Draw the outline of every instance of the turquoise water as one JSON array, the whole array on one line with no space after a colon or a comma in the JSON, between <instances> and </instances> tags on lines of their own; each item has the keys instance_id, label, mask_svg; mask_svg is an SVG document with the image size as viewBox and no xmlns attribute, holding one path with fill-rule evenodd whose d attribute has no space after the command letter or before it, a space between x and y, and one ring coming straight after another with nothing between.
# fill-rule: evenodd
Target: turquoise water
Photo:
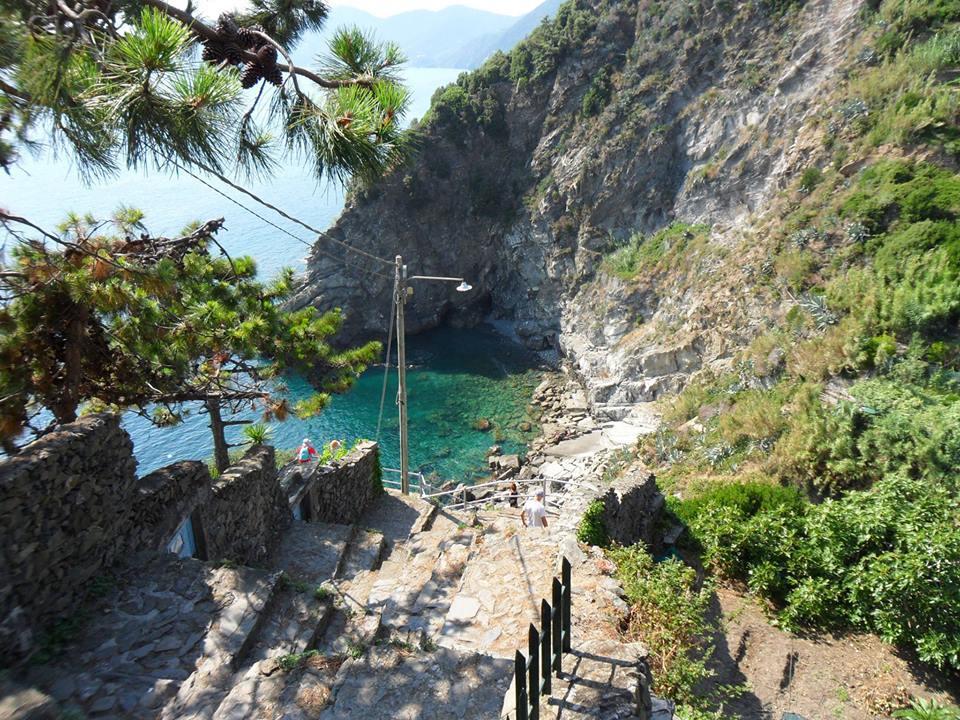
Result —
<instances>
[{"instance_id":1,"label":"turquoise water","mask_svg":"<svg viewBox=\"0 0 960 720\"><path fill-rule=\"evenodd\" d=\"M443 328L409 338L407 351L410 452L411 469L436 474L444 480L470 480L483 471L488 448L495 443L502 445L504 452L521 452L537 427L526 411L532 391L540 377L538 359L520 346L504 338L487 325L467 330ZM356 439L375 439L384 372L383 366L370 368L347 394L334 397L329 407L316 417L304 420L294 418L272 425L272 443L280 450L294 450L305 436L318 446L336 438L352 443ZM138 416L129 416L124 424L135 440L141 474L179 459L208 459L213 452L206 416L196 414L174 429L157 429ZM396 360L394 356L389 373L380 439L384 467L399 468ZM296 375L285 378L293 399L309 392L306 381ZM474 428L479 419L487 419L492 427L487 432ZM243 438L239 428L232 428L227 440L238 442ZM534 425L526 433L519 428L527 421Z\"/></svg>"},{"instance_id":2,"label":"turquoise water","mask_svg":"<svg viewBox=\"0 0 960 720\"><path fill-rule=\"evenodd\" d=\"M444 479L466 480L483 469L487 448L499 440L507 451L519 451L530 434L518 431L535 379L536 360L489 328L470 330L445 329L408 339L411 468L437 473ZM190 221L226 217L226 231L220 237L229 253L255 257L261 277L270 277L283 265L301 269L312 239L305 230L274 216L269 218L301 238L301 243L263 223L192 178L125 172L110 181L85 185L68 163L48 155L27 159L8 176L0 174L0 206L51 229L71 211L107 216L121 204L144 209L148 228L155 234L173 234ZM383 369L371 368L348 394L336 398L321 415L308 421L292 420L274 426L273 443L280 449L294 449L305 435L318 444L333 439L375 438ZM128 416L124 423L133 438L141 475L178 459L208 459L213 453L206 417L193 413L179 427L159 430L138 416ZM291 161L271 180L247 185L270 201L323 229L332 223L343 208L343 189L316 181ZM409 68L405 79L414 94L410 117L420 117L429 106L429 99L436 87L453 81L461 70ZM396 409L396 371L390 377L381 440L385 466L398 467L398 425ZM286 377L292 401L308 393L308 387L301 377ZM473 424L482 417L490 420L495 428L487 433L473 429ZM232 442L240 438L239 428L233 428Z\"/></svg>"}]
</instances>

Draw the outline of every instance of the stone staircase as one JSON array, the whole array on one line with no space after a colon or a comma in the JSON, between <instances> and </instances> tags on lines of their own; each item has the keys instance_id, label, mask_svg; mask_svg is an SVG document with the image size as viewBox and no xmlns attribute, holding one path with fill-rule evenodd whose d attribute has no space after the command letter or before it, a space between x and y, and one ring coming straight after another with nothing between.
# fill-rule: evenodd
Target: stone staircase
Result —
<instances>
[{"instance_id":1,"label":"stone staircase","mask_svg":"<svg viewBox=\"0 0 960 720\"><path fill-rule=\"evenodd\" d=\"M522 529L517 510L498 508L477 513L455 513L392 492L380 497L356 526L298 522L288 531L265 569L208 565L195 560L161 559L133 578L115 598L77 658L86 671L56 689L89 717L156 718L167 720L326 719L361 718L365 720L453 718L475 720L499 717L513 674L513 652L525 648L528 623L539 619L539 598L548 597L559 551L584 557L576 546L563 550L583 502L571 498L546 531Z\"/></svg>"},{"instance_id":2,"label":"stone staircase","mask_svg":"<svg viewBox=\"0 0 960 720\"><path fill-rule=\"evenodd\" d=\"M346 551L351 532L350 526L315 523L297 523L286 533L272 559L269 577L271 581L270 592L263 602L255 622L248 623L240 651L230 656L229 663L217 652L208 638L203 658L193 673L180 687L176 695L164 708L159 717L163 720L203 720L252 717L255 709L269 697L275 684L268 681L269 675L260 671L266 666L275 668L280 657L303 652L314 645L330 616L331 602L315 593L316 588L335 573Z\"/></svg>"},{"instance_id":3,"label":"stone staircase","mask_svg":"<svg viewBox=\"0 0 960 720\"><path fill-rule=\"evenodd\" d=\"M72 708L88 717L156 718L166 705L182 698L180 717L187 717L218 699L213 690L229 682L234 670L250 651L278 589L278 574L247 567L218 567L190 559L180 559L172 556L150 557L133 563L118 575L116 589L84 611L88 619L81 634L50 663L30 669L30 684L43 688L65 708Z\"/></svg>"}]
</instances>

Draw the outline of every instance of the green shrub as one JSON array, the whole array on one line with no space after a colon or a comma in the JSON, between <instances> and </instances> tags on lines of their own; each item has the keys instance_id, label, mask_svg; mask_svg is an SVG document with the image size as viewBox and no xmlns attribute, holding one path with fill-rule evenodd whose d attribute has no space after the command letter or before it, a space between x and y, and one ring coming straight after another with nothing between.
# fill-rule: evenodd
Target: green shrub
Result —
<instances>
[{"instance_id":1,"label":"green shrub","mask_svg":"<svg viewBox=\"0 0 960 720\"><path fill-rule=\"evenodd\" d=\"M269 441L272 435L272 429L263 422L245 426L242 433L250 444L263 444Z\"/></svg>"},{"instance_id":2,"label":"green shrub","mask_svg":"<svg viewBox=\"0 0 960 720\"><path fill-rule=\"evenodd\" d=\"M609 539L603 516L605 507L603 499L595 499L588 506L578 526L577 533L577 539L581 542L594 546L605 547L609 544Z\"/></svg>"},{"instance_id":3,"label":"green shrub","mask_svg":"<svg viewBox=\"0 0 960 720\"><path fill-rule=\"evenodd\" d=\"M818 167L807 167L802 174L800 182L800 189L804 192L811 192L823 181L823 173Z\"/></svg>"},{"instance_id":4,"label":"green shrub","mask_svg":"<svg viewBox=\"0 0 960 720\"><path fill-rule=\"evenodd\" d=\"M893 713L893 717L899 720L960 720L960 710L955 707L947 707L932 699L919 698L912 700L909 708L899 710Z\"/></svg>"},{"instance_id":5,"label":"green shrub","mask_svg":"<svg viewBox=\"0 0 960 720\"><path fill-rule=\"evenodd\" d=\"M605 259L604 266L607 271L624 279L632 279L643 273L674 266L685 257L696 241L703 241L709 236L709 228L704 225L695 225L679 222L675 222L648 238L639 233L632 236L626 244L615 251Z\"/></svg>"},{"instance_id":6,"label":"green shrub","mask_svg":"<svg viewBox=\"0 0 960 720\"><path fill-rule=\"evenodd\" d=\"M746 390L737 395L731 408L720 417L720 432L725 441L731 445L737 445L747 440L764 441L774 439L780 435L786 426L786 419L782 411L784 398L780 391Z\"/></svg>"},{"instance_id":7,"label":"green shrub","mask_svg":"<svg viewBox=\"0 0 960 720\"><path fill-rule=\"evenodd\" d=\"M706 640L716 629L706 617L713 590L709 582L698 588L695 571L675 558L656 564L642 545L609 550L609 556L617 566L617 576L622 582L627 599L631 606L626 630L629 636L642 641L650 650L649 660L654 682L654 692L679 702L699 705L703 700L696 695L697 686L711 674L706 665L713 651Z\"/></svg>"},{"instance_id":8,"label":"green shrub","mask_svg":"<svg viewBox=\"0 0 960 720\"><path fill-rule=\"evenodd\" d=\"M699 498L678 503L671 501L672 510L687 523L690 533L703 549L706 565L724 577L746 582L752 591L780 605L780 619L786 628L853 628L875 632L887 642L913 648L922 660L942 668L960 668L960 536L955 525L960 509L956 482L935 482L891 472L867 490L850 492L836 500L830 499L799 512L789 503L765 508L762 502L749 503L731 490L709 491Z\"/></svg>"},{"instance_id":9,"label":"green shrub","mask_svg":"<svg viewBox=\"0 0 960 720\"><path fill-rule=\"evenodd\" d=\"M696 497L682 501L674 497L667 498L668 506L681 521L689 523L702 514L710 507L724 507L731 508L746 519L762 512L770 512L777 511L792 515L802 514L806 510L807 503L801 492L794 487L786 487L770 483L755 482L733 483L712 484Z\"/></svg>"},{"instance_id":10,"label":"green shrub","mask_svg":"<svg viewBox=\"0 0 960 720\"><path fill-rule=\"evenodd\" d=\"M588 89L583 98L581 105L581 112L584 117L591 117L600 113L609 102L612 90L612 86L609 68L603 68L593 79Z\"/></svg>"}]
</instances>

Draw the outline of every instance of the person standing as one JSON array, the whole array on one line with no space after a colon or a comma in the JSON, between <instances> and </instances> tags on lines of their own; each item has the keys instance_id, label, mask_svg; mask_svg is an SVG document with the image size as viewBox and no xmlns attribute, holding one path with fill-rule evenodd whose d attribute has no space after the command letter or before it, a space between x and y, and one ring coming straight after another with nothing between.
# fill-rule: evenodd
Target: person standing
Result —
<instances>
[{"instance_id":1,"label":"person standing","mask_svg":"<svg viewBox=\"0 0 960 720\"><path fill-rule=\"evenodd\" d=\"M548 526L544 501L544 490L538 489L533 498L528 499L523 508L521 515L522 521L525 527L546 527Z\"/></svg>"},{"instance_id":2,"label":"person standing","mask_svg":"<svg viewBox=\"0 0 960 720\"><path fill-rule=\"evenodd\" d=\"M317 452L310 442L309 438L304 438L301 446L298 451L297 456L298 462L301 464L306 464L312 459L317 457Z\"/></svg>"}]
</instances>

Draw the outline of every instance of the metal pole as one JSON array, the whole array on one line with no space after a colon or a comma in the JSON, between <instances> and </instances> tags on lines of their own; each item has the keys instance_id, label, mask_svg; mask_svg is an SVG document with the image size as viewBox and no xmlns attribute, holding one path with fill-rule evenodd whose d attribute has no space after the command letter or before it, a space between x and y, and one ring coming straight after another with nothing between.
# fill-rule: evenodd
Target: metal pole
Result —
<instances>
[{"instance_id":1,"label":"metal pole","mask_svg":"<svg viewBox=\"0 0 960 720\"><path fill-rule=\"evenodd\" d=\"M562 644L563 632L562 615L563 595L561 582L558 578L554 577L552 587L552 640L553 660L552 669L559 678L562 671L562 659L563 651Z\"/></svg>"},{"instance_id":2,"label":"metal pole","mask_svg":"<svg viewBox=\"0 0 960 720\"><path fill-rule=\"evenodd\" d=\"M397 316L398 364L399 389L398 393L400 453L401 492L405 495L409 493L409 471L408 448L406 373L405 350L405 331L404 308L407 294L406 287L406 270L402 260L402 256L397 255L395 259L396 263L396 278L397 296L395 300Z\"/></svg>"},{"instance_id":3,"label":"metal pole","mask_svg":"<svg viewBox=\"0 0 960 720\"><path fill-rule=\"evenodd\" d=\"M570 652L572 645L571 632L572 634L571 611L572 589L572 570L571 565L567 558L563 556L562 565L562 583L563 587L562 612L563 639L562 648L564 652Z\"/></svg>"},{"instance_id":4,"label":"metal pole","mask_svg":"<svg viewBox=\"0 0 960 720\"><path fill-rule=\"evenodd\" d=\"M541 684L543 695L551 695L552 691L551 653L552 647L551 631L552 616L551 607L546 599L541 599L541 637L540 641L541 649L541 663L540 661L542 679Z\"/></svg>"},{"instance_id":5,"label":"metal pole","mask_svg":"<svg viewBox=\"0 0 960 720\"><path fill-rule=\"evenodd\" d=\"M521 651L517 650L515 656L515 706L517 720L528 720L528 701L526 691L526 671L527 663Z\"/></svg>"},{"instance_id":6,"label":"metal pole","mask_svg":"<svg viewBox=\"0 0 960 720\"><path fill-rule=\"evenodd\" d=\"M529 720L539 720L540 693L539 670L539 651L540 641L539 634L533 623L530 623L528 633L528 689L527 693L530 706Z\"/></svg>"}]
</instances>

